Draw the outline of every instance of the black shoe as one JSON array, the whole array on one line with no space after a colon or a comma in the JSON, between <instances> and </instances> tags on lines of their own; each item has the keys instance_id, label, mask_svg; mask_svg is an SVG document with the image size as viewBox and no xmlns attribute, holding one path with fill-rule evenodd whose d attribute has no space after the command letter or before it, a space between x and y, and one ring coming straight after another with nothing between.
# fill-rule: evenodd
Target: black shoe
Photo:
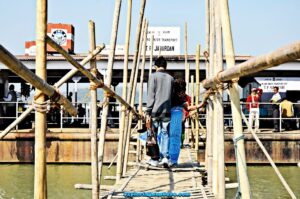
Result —
<instances>
[{"instance_id":1,"label":"black shoe","mask_svg":"<svg viewBox=\"0 0 300 199\"><path fill-rule=\"evenodd\" d=\"M275 129L271 132L281 132L277 129Z\"/></svg>"}]
</instances>

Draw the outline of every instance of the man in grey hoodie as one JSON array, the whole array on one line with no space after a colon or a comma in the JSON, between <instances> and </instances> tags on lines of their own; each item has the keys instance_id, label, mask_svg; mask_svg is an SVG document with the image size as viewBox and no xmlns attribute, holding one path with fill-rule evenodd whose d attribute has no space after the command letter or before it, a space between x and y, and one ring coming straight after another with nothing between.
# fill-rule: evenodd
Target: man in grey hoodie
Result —
<instances>
[{"instance_id":1,"label":"man in grey hoodie","mask_svg":"<svg viewBox=\"0 0 300 199\"><path fill-rule=\"evenodd\" d=\"M160 164L167 166L169 163L169 129L171 106L171 102L172 88L174 80L173 77L166 73L167 63L164 57L160 56L155 62L156 72L151 75L149 79L148 85L147 108L147 121L152 120L152 128L154 129L154 133L157 135L159 128L161 131L161 142L159 147L161 156L161 160ZM153 166L158 166L158 160L152 159L148 162Z\"/></svg>"}]
</instances>

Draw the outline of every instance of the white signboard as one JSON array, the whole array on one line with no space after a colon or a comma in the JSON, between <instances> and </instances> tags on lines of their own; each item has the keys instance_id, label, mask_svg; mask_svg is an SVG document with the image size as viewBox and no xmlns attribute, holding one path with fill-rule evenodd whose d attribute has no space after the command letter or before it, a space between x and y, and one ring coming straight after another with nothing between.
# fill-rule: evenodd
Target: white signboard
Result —
<instances>
[{"instance_id":1,"label":"white signboard","mask_svg":"<svg viewBox=\"0 0 300 199\"><path fill-rule=\"evenodd\" d=\"M115 54L116 55L123 55L124 53L124 49L125 49L124 45L116 45ZM110 45L106 45L104 49L102 50L100 54L107 55L109 55L110 51Z\"/></svg>"},{"instance_id":2,"label":"white signboard","mask_svg":"<svg viewBox=\"0 0 300 199\"><path fill-rule=\"evenodd\" d=\"M289 90L299 91L300 89L300 81L290 80L284 79L286 80L276 81L278 80L272 81L267 80L257 81L262 85L260 86L263 90L263 92L273 92L273 87L275 86L279 87L279 91L281 92L285 92Z\"/></svg>"},{"instance_id":3,"label":"white signboard","mask_svg":"<svg viewBox=\"0 0 300 199\"><path fill-rule=\"evenodd\" d=\"M146 54L150 56L151 50L151 40L152 34L154 37L153 55L180 55L180 27L148 27L147 44Z\"/></svg>"}]
</instances>

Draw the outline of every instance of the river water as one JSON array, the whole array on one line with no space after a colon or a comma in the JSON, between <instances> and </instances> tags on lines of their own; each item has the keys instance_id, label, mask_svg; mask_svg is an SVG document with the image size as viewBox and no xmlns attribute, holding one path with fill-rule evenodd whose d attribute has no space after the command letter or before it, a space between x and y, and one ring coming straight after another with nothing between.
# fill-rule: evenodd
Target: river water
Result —
<instances>
[{"instance_id":1,"label":"river water","mask_svg":"<svg viewBox=\"0 0 300 199\"><path fill-rule=\"evenodd\" d=\"M90 183L90 165L47 165L48 187L48 199L85 199L91 198L91 190L77 190L74 188L74 184L79 183L86 184ZM0 199L33 199L33 180L34 166L29 164L28 165L10 164L0 164ZM281 199L290 198L288 194L283 187L274 172L270 166L249 166L248 170L253 198L256 199ZM295 166L278 167L298 198L300 198L300 168ZM235 167L229 166L225 176L230 178L231 182L236 182L235 177ZM226 190L226 199L233 199L236 192L236 189ZM108 170L106 166L104 175L115 175L115 167ZM106 184L113 184L113 181L105 181Z\"/></svg>"}]
</instances>

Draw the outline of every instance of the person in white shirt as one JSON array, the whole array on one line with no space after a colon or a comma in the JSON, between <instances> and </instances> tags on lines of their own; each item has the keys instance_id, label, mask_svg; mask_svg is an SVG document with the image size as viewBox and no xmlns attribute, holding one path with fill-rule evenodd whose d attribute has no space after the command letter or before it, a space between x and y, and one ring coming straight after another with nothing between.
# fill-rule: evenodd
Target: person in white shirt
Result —
<instances>
[{"instance_id":1,"label":"person in white shirt","mask_svg":"<svg viewBox=\"0 0 300 199\"><path fill-rule=\"evenodd\" d=\"M270 100L270 101L272 104L273 114L273 118L276 118L272 121L274 121L274 128L273 132L277 132L281 131L279 129L279 104L277 104L281 101L281 97L279 93L279 89L276 85L274 88L273 86L273 90L274 94Z\"/></svg>"},{"instance_id":2,"label":"person in white shirt","mask_svg":"<svg viewBox=\"0 0 300 199\"><path fill-rule=\"evenodd\" d=\"M6 106L6 117L16 117L16 108L17 94L15 90L13 89L15 88L13 84L12 83L9 87L9 91L7 95L7 97L3 97L3 100L7 102L11 102L12 103L7 103ZM9 123L13 121L15 119L11 118L7 120L7 123Z\"/></svg>"}]
</instances>

